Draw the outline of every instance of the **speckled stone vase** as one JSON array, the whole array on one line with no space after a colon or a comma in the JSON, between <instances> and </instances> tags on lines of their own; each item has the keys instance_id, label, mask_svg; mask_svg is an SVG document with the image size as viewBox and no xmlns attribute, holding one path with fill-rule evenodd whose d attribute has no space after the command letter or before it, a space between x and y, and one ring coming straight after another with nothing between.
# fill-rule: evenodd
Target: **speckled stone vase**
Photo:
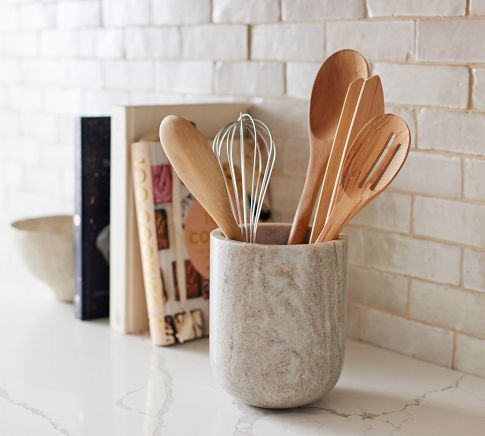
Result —
<instances>
[{"instance_id":1,"label":"speckled stone vase","mask_svg":"<svg viewBox=\"0 0 485 436\"><path fill-rule=\"evenodd\" d=\"M261 224L258 228L258 245L226 240L218 228L211 233L210 304L210 353L212 369L218 381L235 398L249 405L268 408L288 408L306 405L319 399L334 387L341 373L344 351L346 308L346 288L347 242L346 238L321 244L285 245L291 228L289 224Z\"/></svg>"}]
</instances>

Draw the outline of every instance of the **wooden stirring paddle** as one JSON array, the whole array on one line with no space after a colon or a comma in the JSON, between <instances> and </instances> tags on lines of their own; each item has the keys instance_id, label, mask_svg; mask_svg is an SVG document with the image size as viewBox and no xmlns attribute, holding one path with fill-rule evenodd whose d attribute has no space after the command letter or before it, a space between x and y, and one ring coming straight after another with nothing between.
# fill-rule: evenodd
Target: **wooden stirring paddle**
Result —
<instances>
[{"instance_id":1,"label":"wooden stirring paddle","mask_svg":"<svg viewBox=\"0 0 485 436\"><path fill-rule=\"evenodd\" d=\"M366 60L361 54L353 50L346 49L336 52L325 61L318 72L314 82L311 96L309 114L309 126L310 154L304 186L295 215L290 234L288 244L299 244L304 243L319 190L321 186L331 148L333 142L347 90L351 82L359 78L367 79L369 72L369 68Z\"/></svg>"},{"instance_id":2,"label":"wooden stirring paddle","mask_svg":"<svg viewBox=\"0 0 485 436\"><path fill-rule=\"evenodd\" d=\"M318 237L316 243L324 242L336 239L342 229L354 215L385 189L392 181L398 173L407 158L410 146L410 133L406 122L401 118L392 114L384 114L376 117L366 124L356 137L350 148L344 164L335 203L324 228Z\"/></svg>"},{"instance_id":3,"label":"wooden stirring paddle","mask_svg":"<svg viewBox=\"0 0 485 436\"><path fill-rule=\"evenodd\" d=\"M171 115L163 119L160 126L160 141L171 164L184 184L214 220L228 239L243 241L243 235L232 214L224 179L218 161L205 137L190 123L186 119Z\"/></svg>"},{"instance_id":4,"label":"wooden stirring paddle","mask_svg":"<svg viewBox=\"0 0 485 436\"><path fill-rule=\"evenodd\" d=\"M384 102L383 89L380 79L377 75L365 80L359 79L351 83L348 90L331 150L317 206L309 243L314 243L324 226L335 201L335 197L343 165L350 146L358 133L369 120L384 113Z\"/></svg>"}]
</instances>

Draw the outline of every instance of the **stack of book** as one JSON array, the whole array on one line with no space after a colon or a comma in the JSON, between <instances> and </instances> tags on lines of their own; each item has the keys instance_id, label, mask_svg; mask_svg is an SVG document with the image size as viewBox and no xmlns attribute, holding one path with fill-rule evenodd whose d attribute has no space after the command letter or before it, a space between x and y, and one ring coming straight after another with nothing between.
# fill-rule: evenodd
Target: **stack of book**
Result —
<instances>
[{"instance_id":1,"label":"stack of book","mask_svg":"<svg viewBox=\"0 0 485 436\"><path fill-rule=\"evenodd\" d=\"M112 329L125 334L140 333L149 330L152 343L158 345L171 345L208 335L209 263L209 233L216 225L182 184L168 162L159 141L157 132L162 119L171 113L192 121L208 139L213 137L221 127L237 118L240 112L247 112L247 104L218 103L147 106L130 106L114 107L112 117L81 118L78 123L76 187L76 314L81 319L109 316Z\"/></svg>"}]
</instances>

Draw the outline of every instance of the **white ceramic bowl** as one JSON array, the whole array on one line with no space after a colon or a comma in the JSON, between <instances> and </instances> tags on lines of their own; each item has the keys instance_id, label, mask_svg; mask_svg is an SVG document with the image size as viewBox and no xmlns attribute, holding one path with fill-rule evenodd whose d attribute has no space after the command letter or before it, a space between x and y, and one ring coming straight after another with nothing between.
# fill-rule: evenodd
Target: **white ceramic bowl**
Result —
<instances>
[{"instance_id":1,"label":"white ceramic bowl","mask_svg":"<svg viewBox=\"0 0 485 436\"><path fill-rule=\"evenodd\" d=\"M27 267L31 274L50 286L58 300L72 303L74 296L74 288L73 257L74 253L73 240L73 216L49 216L16 221L11 224L16 244Z\"/></svg>"}]
</instances>

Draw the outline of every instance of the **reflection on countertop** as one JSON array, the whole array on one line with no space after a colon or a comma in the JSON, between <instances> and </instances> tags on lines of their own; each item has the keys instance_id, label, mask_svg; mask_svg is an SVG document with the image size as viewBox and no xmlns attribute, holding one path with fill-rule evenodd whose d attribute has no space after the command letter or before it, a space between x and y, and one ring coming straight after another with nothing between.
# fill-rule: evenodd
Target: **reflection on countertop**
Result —
<instances>
[{"instance_id":1,"label":"reflection on countertop","mask_svg":"<svg viewBox=\"0 0 485 436\"><path fill-rule=\"evenodd\" d=\"M0 236L0 392L0 435L12 436L99 435L107 436L142 435L186 436L199 435L227 436L380 435L452 435L483 436L485 432L485 380L353 341L348 341L343 375L332 393L314 405L294 410L275 411L259 409L239 404L219 387L211 374L208 353L208 340L202 340L171 348L152 347L147 336L124 336L111 331L106 321L82 322L74 319L72 306L55 301L45 286L31 278L18 260L5 236Z\"/></svg>"}]
</instances>

